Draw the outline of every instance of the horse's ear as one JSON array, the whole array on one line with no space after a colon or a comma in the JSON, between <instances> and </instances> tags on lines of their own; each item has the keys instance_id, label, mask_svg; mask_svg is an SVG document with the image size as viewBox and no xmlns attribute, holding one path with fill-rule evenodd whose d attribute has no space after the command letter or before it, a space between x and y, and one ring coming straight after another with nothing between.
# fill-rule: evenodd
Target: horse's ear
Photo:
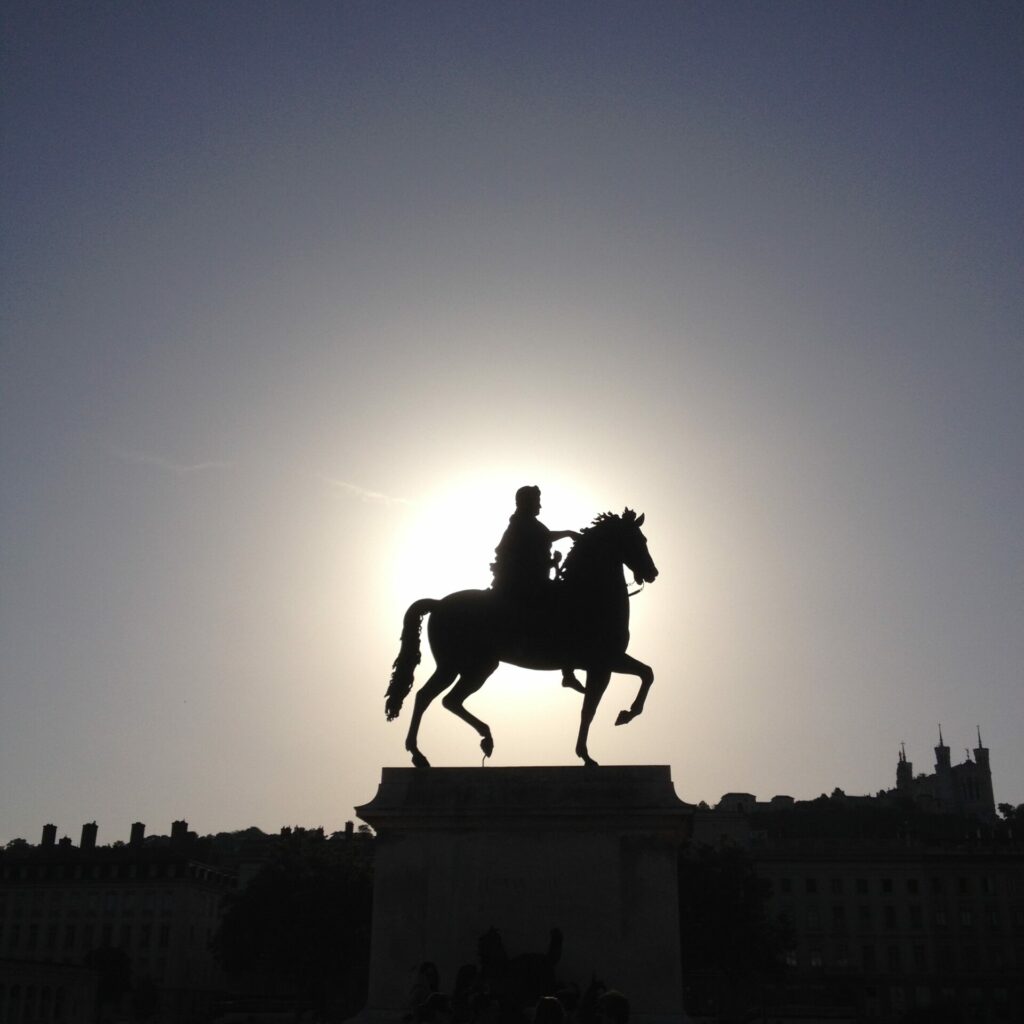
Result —
<instances>
[{"instance_id":1,"label":"horse's ear","mask_svg":"<svg viewBox=\"0 0 1024 1024\"><path fill-rule=\"evenodd\" d=\"M644 523L645 519L645 514L641 514L636 521L636 527L642 527Z\"/></svg>"}]
</instances>

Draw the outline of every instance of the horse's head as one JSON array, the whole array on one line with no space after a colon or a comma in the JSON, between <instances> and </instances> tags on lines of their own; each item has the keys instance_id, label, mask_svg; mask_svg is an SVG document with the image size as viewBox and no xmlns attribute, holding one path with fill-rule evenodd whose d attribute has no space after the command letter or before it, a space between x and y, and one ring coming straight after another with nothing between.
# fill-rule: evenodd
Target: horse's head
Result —
<instances>
[{"instance_id":1,"label":"horse's head","mask_svg":"<svg viewBox=\"0 0 1024 1024\"><path fill-rule=\"evenodd\" d=\"M646 538L641 529L645 520L644 514L638 516L634 511L626 508L620 517L611 513L600 514L594 521L593 529L603 535L607 535L609 544L613 545L615 557L633 573L636 584L653 582L658 577L658 571L649 552Z\"/></svg>"}]
</instances>

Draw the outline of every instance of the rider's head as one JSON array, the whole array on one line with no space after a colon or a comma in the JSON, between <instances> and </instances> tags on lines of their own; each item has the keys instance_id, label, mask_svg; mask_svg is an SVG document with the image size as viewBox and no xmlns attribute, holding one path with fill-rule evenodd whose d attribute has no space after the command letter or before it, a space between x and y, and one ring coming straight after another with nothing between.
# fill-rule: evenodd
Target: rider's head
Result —
<instances>
[{"instance_id":1,"label":"rider's head","mask_svg":"<svg viewBox=\"0 0 1024 1024\"><path fill-rule=\"evenodd\" d=\"M540 488L532 484L518 488L515 497L517 511L523 512L534 515L539 513L541 506Z\"/></svg>"}]
</instances>

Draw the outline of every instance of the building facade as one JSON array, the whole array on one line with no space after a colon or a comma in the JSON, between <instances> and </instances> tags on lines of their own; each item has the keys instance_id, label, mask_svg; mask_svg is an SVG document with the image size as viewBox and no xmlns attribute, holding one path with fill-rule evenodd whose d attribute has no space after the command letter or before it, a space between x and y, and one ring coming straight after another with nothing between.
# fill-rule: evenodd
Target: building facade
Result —
<instances>
[{"instance_id":1,"label":"building facade","mask_svg":"<svg viewBox=\"0 0 1024 1024\"><path fill-rule=\"evenodd\" d=\"M40 844L0 852L0 1019L7 1024L72 1024L95 1021L97 1000L103 1013L118 1020L130 1009L137 1019L183 1023L204 1019L221 985L220 971L210 951L210 940L219 918L222 897L236 886L234 875L195 858L195 839L183 821L174 823L169 841L146 841L142 824L133 825L130 843L97 848L95 823L85 825L77 848L66 839L56 843L56 827L47 824Z\"/></svg>"},{"instance_id":2,"label":"building facade","mask_svg":"<svg viewBox=\"0 0 1024 1024\"><path fill-rule=\"evenodd\" d=\"M713 809L704 805L695 813L694 844L744 849L757 876L769 883L768 916L786 938L784 980L772 989L763 1019L958 1024L1013 1024L1024 1019L1024 839L996 820L988 750L979 741L972 760L953 766L940 734L934 774L915 777L902 749L897 763L897 786L873 796L848 796L839 790L813 801L799 802L785 796L759 802L752 793L727 793Z\"/></svg>"}]
</instances>

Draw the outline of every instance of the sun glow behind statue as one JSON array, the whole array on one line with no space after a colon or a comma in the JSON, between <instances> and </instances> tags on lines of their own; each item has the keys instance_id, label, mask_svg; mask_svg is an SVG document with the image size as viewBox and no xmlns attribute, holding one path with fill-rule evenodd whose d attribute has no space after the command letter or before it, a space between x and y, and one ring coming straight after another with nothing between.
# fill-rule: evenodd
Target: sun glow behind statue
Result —
<instances>
[{"instance_id":1,"label":"sun glow behind statue","mask_svg":"<svg viewBox=\"0 0 1024 1024\"><path fill-rule=\"evenodd\" d=\"M426 596L440 597L461 589L485 589L491 585L490 567L497 545L515 507L515 490L526 483L537 483L542 489L541 521L552 529L582 529L603 509L589 489L559 480L545 487L545 480L516 470L487 470L444 482L413 505L406 533L395 549L392 577L393 598L403 609L415 599ZM554 545L564 555L570 548L569 540Z\"/></svg>"},{"instance_id":2,"label":"sun glow behind statue","mask_svg":"<svg viewBox=\"0 0 1024 1024\"><path fill-rule=\"evenodd\" d=\"M422 597L440 598L458 590L489 588L492 578L490 567L498 543L515 508L515 492L520 485L536 483L542 490L541 520L552 530L581 529L609 507L610 499L597 497L592 488L561 471L539 464L534 469L507 468L472 471L438 484L428 495L412 504L406 533L395 547L391 587L396 631L409 604ZM579 719L579 696L561 687L559 673L531 671L503 664L471 700L472 709L492 723L496 745L494 763L575 763L572 741ZM424 718L422 735L441 765L463 765L479 763L479 740L465 724L441 710L439 701L434 713ZM421 686L435 669L424 629L422 660L415 673L415 687ZM408 708L396 723L395 754L399 752L408 722ZM553 547L566 555L572 543L565 539Z\"/></svg>"}]
</instances>

